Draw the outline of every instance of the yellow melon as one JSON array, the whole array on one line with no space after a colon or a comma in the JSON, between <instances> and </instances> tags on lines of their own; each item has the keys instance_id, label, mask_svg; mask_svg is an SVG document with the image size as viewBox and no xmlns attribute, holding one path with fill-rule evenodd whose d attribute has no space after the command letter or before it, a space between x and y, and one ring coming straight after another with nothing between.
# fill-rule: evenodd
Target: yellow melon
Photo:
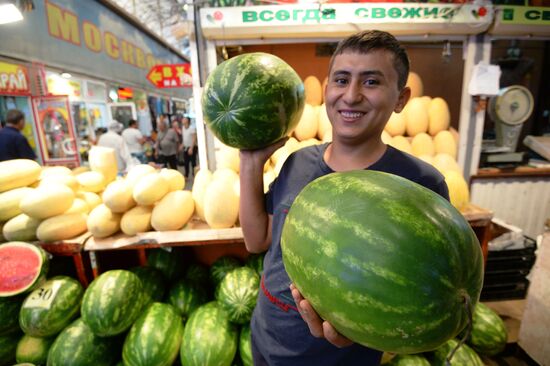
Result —
<instances>
[{"instance_id":1,"label":"yellow melon","mask_svg":"<svg viewBox=\"0 0 550 366\"><path fill-rule=\"evenodd\" d=\"M151 217L154 206L136 206L123 214L120 225L122 232L128 235L136 235L137 233L150 231L152 229L151 222Z\"/></svg>"},{"instance_id":2,"label":"yellow melon","mask_svg":"<svg viewBox=\"0 0 550 366\"><path fill-rule=\"evenodd\" d=\"M42 180L47 177L57 176L64 175L73 175L73 171L67 167L63 166L47 166L43 167L40 174L39 179Z\"/></svg>"},{"instance_id":3,"label":"yellow melon","mask_svg":"<svg viewBox=\"0 0 550 366\"><path fill-rule=\"evenodd\" d=\"M313 105L321 105L323 96L323 91L322 86L319 80L316 76L311 75L306 77L304 81L305 97L306 103Z\"/></svg>"},{"instance_id":4,"label":"yellow melon","mask_svg":"<svg viewBox=\"0 0 550 366\"><path fill-rule=\"evenodd\" d=\"M87 215L82 213L66 213L64 214L49 218L41 222L36 231L36 235L39 240L46 242L52 242L70 239L75 237L87 231L87 225L86 223Z\"/></svg>"},{"instance_id":5,"label":"yellow melon","mask_svg":"<svg viewBox=\"0 0 550 366\"><path fill-rule=\"evenodd\" d=\"M93 146L90 150L88 156L88 161L90 166L90 170L93 171L100 172L103 176L105 181L104 185L105 185L116 179L118 172L116 154L114 149L100 146Z\"/></svg>"},{"instance_id":6,"label":"yellow melon","mask_svg":"<svg viewBox=\"0 0 550 366\"><path fill-rule=\"evenodd\" d=\"M403 136L397 135L399 136L394 136L389 144L390 145L397 149L410 154L413 154L411 145L409 141Z\"/></svg>"},{"instance_id":7,"label":"yellow melon","mask_svg":"<svg viewBox=\"0 0 550 366\"><path fill-rule=\"evenodd\" d=\"M318 125L317 138L324 142L324 138L327 132L332 130L332 125L328 117L326 110L325 104L322 104L322 105L318 107Z\"/></svg>"},{"instance_id":8,"label":"yellow melon","mask_svg":"<svg viewBox=\"0 0 550 366\"><path fill-rule=\"evenodd\" d=\"M239 198L235 192L233 185L229 185L225 180L221 179L217 180L213 180L207 187L204 197L204 213L207 224L214 229L229 228L235 225L238 218L239 206ZM219 203L223 201L223 205Z\"/></svg>"},{"instance_id":9,"label":"yellow melon","mask_svg":"<svg viewBox=\"0 0 550 366\"><path fill-rule=\"evenodd\" d=\"M299 122L294 131L294 136L295 134L297 140L302 141L313 138L317 135L318 125L318 109L310 104L306 104Z\"/></svg>"},{"instance_id":10,"label":"yellow melon","mask_svg":"<svg viewBox=\"0 0 550 366\"><path fill-rule=\"evenodd\" d=\"M423 84L422 80L418 74L414 72L410 71L409 74L406 85L411 89L411 98L421 97L424 93L423 88Z\"/></svg>"},{"instance_id":11,"label":"yellow melon","mask_svg":"<svg viewBox=\"0 0 550 366\"><path fill-rule=\"evenodd\" d=\"M59 183L67 186L72 189L76 193L80 189L80 185L77 180L75 176L71 174L62 174L58 175L47 175L43 177L40 181L39 186L41 185L55 183Z\"/></svg>"},{"instance_id":12,"label":"yellow melon","mask_svg":"<svg viewBox=\"0 0 550 366\"><path fill-rule=\"evenodd\" d=\"M434 156L430 155L418 155L417 158L433 166L434 162Z\"/></svg>"},{"instance_id":13,"label":"yellow melon","mask_svg":"<svg viewBox=\"0 0 550 366\"><path fill-rule=\"evenodd\" d=\"M194 179L192 190L192 194L195 205L195 210L198 216L205 222L204 211L204 196L207 188L210 183L213 179L212 174L209 170L205 169L200 169L197 173Z\"/></svg>"},{"instance_id":14,"label":"yellow melon","mask_svg":"<svg viewBox=\"0 0 550 366\"><path fill-rule=\"evenodd\" d=\"M22 213L20 206L20 202L22 199L33 191L33 188L25 187L20 187L1 193L0 194L0 222L8 220Z\"/></svg>"},{"instance_id":15,"label":"yellow melon","mask_svg":"<svg viewBox=\"0 0 550 366\"><path fill-rule=\"evenodd\" d=\"M147 164L138 164L140 165L133 166L128 172L125 178L128 183L132 185L135 185L138 180L142 177L149 174L153 173L157 170L152 166Z\"/></svg>"},{"instance_id":16,"label":"yellow melon","mask_svg":"<svg viewBox=\"0 0 550 366\"><path fill-rule=\"evenodd\" d=\"M78 175L75 177L80 185L80 190L85 191L96 193L103 191L109 181L107 181L101 172L97 171L88 171L90 172L85 172Z\"/></svg>"},{"instance_id":17,"label":"yellow melon","mask_svg":"<svg viewBox=\"0 0 550 366\"><path fill-rule=\"evenodd\" d=\"M0 162L0 192L7 191L16 188L27 186L38 180L42 168L36 161L27 159L15 159L13 160L8 160Z\"/></svg>"},{"instance_id":18,"label":"yellow melon","mask_svg":"<svg viewBox=\"0 0 550 366\"><path fill-rule=\"evenodd\" d=\"M332 129L330 129L326 131L323 138L321 142L324 143L332 142L333 138L333 134Z\"/></svg>"},{"instance_id":19,"label":"yellow melon","mask_svg":"<svg viewBox=\"0 0 550 366\"><path fill-rule=\"evenodd\" d=\"M76 194L67 186L60 184L49 184L47 185L42 185L32 191L27 195L21 199L20 204L21 211L27 215L37 219L43 219L61 214L68 210L72 205Z\"/></svg>"},{"instance_id":20,"label":"yellow melon","mask_svg":"<svg viewBox=\"0 0 550 366\"><path fill-rule=\"evenodd\" d=\"M36 240L36 231L42 220L31 217L25 214L21 214L14 217L5 223L2 229L2 233L5 239L9 241L32 241Z\"/></svg>"},{"instance_id":21,"label":"yellow melon","mask_svg":"<svg viewBox=\"0 0 550 366\"><path fill-rule=\"evenodd\" d=\"M88 205L90 209L90 211L97 206L102 203L100 196L95 193L91 192L79 191L76 194L76 198L79 198L85 201Z\"/></svg>"},{"instance_id":22,"label":"yellow melon","mask_svg":"<svg viewBox=\"0 0 550 366\"><path fill-rule=\"evenodd\" d=\"M216 180L220 179L225 180L231 184L235 183L234 182L239 180L239 175L232 170L227 168L221 168L223 169L218 169L213 172L212 177L215 181Z\"/></svg>"},{"instance_id":23,"label":"yellow melon","mask_svg":"<svg viewBox=\"0 0 550 366\"><path fill-rule=\"evenodd\" d=\"M428 131L431 136L434 136L441 131L449 129L450 123L450 111L447 102L442 98L437 97L432 99L429 105L428 113L429 117L429 127Z\"/></svg>"},{"instance_id":24,"label":"yellow melon","mask_svg":"<svg viewBox=\"0 0 550 366\"><path fill-rule=\"evenodd\" d=\"M105 189L102 194L102 198L103 202L112 212L117 213L123 213L135 206L136 202L133 197L133 189L131 185L124 179L117 179L109 184Z\"/></svg>"},{"instance_id":25,"label":"yellow melon","mask_svg":"<svg viewBox=\"0 0 550 366\"><path fill-rule=\"evenodd\" d=\"M437 133L434 138L434 143L436 155L438 153L445 153L452 156L456 161L457 155L457 147L456 142L451 132L447 130L444 130Z\"/></svg>"},{"instance_id":26,"label":"yellow melon","mask_svg":"<svg viewBox=\"0 0 550 366\"><path fill-rule=\"evenodd\" d=\"M421 96L420 99L423 103L426 110L427 111L429 111L429 107L432 100L433 99L429 96Z\"/></svg>"},{"instance_id":27,"label":"yellow melon","mask_svg":"<svg viewBox=\"0 0 550 366\"><path fill-rule=\"evenodd\" d=\"M381 135L381 139L384 144L390 144L392 138L390 134L384 130Z\"/></svg>"},{"instance_id":28,"label":"yellow melon","mask_svg":"<svg viewBox=\"0 0 550 366\"><path fill-rule=\"evenodd\" d=\"M75 198L72 205L68 210L63 213L65 214L78 213L82 213L87 214L92 210L86 201L80 198Z\"/></svg>"},{"instance_id":29,"label":"yellow melon","mask_svg":"<svg viewBox=\"0 0 550 366\"><path fill-rule=\"evenodd\" d=\"M107 237L114 234L119 231L120 227L120 223L122 215L117 213L113 213L105 204L100 204L93 209L88 216L87 221L86 221L88 230L94 237L101 238Z\"/></svg>"},{"instance_id":30,"label":"yellow melon","mask_svg":"<svg viewBox=\"0 0 550 366\"><path fill-rule=\"evenodd\" d=\"M300 149L311 146L320 144L322 142L314 138L312 138L310 139L304 140L299 142Z\"/></svg>"},{"instance_id":31,"label":"yellow melon","mask_svg":"<svg viewBox=\"0 0 550 366\"><path fill-rule=\"evenodd\" d=\"M413 137L422 132L427 132L429 124L429 120L428 113L424 106L424 102L419 98L413 98L408 101L402 113L406 114L405 115L406 125L406 135Z\"/></svg>"},{"instance_id":32,"label":"yellow melon","mask_svg":"<svg viewBox=\"0 0 550 366\"><path fill-rule=\"evenodd\" d=\"M240 165L240 153L238 149L224 145L222 145L216 153L216 166L218 169L223 168L227 168L232 170L237 173L239 173Z\"/></svg>"},{"instance_id":33,"label":"yellow melon","mask_svg":"<svg viewBox=\"0 0 550 366\"><path fill-rule=\"evenodd\" d=\"M328 77L329 76L325 77L322 83L323 102L324 104L324 100L326 88L328 84Z\"/></svg>"},{"instance_id":34,"label":"yellow melon","mask_svg":"<svg viewBox=\"0 0 550 366\"><path fill-rule=\"evenodd\" d=\"M435 149L433 141L431 136L426 133L420 133L413 137L411 142L411 146L412 150L414 156L427 155L431 156L435 155Z\"/></svg>"},{"instance_id":35,"label":"yellow melon","mask_svg":"<svg viewBox=\"0 0 550 366\"><path fill-rule=\"evenodd\" d=\"M164 168L160 170L159 174L167 180L169 185L169 192L183 189L185 185L185 177L178 170L172 169Z\"/></svg>"},{"instance_id":36,"label":"yellow melon","mask_svg":"<svg viewBox=\"0 0 550 366\"><path fill-rule=\"evenodd\" d=\"M446 171L455 171L462 174L462 171L456 160L452 156L448 154L443 153L439 153L435 155L433 164L442 174Z\"/></svg>"},{"instance_id":37,"label":"yellow melon","mask_svg":"<svg viewBox=\"0 0 550 366\"><path fill-rule=\"evenodd\" d=\"M446 183L448 187L449 191L450 200L453 206L459 210L464 210L467 206L469 202L469 190L468 185L463 176L458 172L451 170L443 172Z\"/></svg>"},{"instance_id":38,"label":"yellow melon","mask_svg":"<svg viewBox=\"0 0 550 366\"><path fill-rule=\"evenodd\" d=\"M384 129L388 134L392 136L403 135L405 134L406 126L405 113L397 113L393 112L385 126Z\"/></svg>"},{"instance_id":39,"label":"yellow melon","mask_svg":"<svg viewBox=\"0 0 550 366\"><path fill-rule=\"evenodd\" d=\"M169 183L164 177L157 173L152 174L148 174L143 176L138 180L133 189L133 197L135 201L138 205L151 205L160 200L168 193L169 189Z\"/></svg>"},{"instance_id":40,"label":"yellow melon","mask_svg":"<svg viewBox=\"0 0 550 366\"><path fill-rule=\"evenodd\" d=\"M272 170L270 170L263 174L263 182L264 192L265 194L268 190L271 183L275 180L276 176L274 171Z\"/></svg>"},{"instance_id":41,"label":"yellow melon","mask_svg":"<svg viewBox=\"0 0 550 366\"><path fill-rule=\"evenodd\" d=\"M151 218L151 224L154 229L158 231L163 231L180 230L191 218L194 212L194 203L192 193L186 190L181 190L168 193L165 197L154 206ZM220 204L221 200L217 205L222 206L225 204Z\"/></svg>"},{"instance_id":42,"label":"yellow melon","mask_svg":"<svg viewBox=\"0 0 550 366\"><path fill-rule=\"evenodd\" d=\"M72 172L73 175L78 175L82 173L90 171L90 168L87 166L78 166L80 167L73 168L71 172Z\"/></svg>"}]
</instances>

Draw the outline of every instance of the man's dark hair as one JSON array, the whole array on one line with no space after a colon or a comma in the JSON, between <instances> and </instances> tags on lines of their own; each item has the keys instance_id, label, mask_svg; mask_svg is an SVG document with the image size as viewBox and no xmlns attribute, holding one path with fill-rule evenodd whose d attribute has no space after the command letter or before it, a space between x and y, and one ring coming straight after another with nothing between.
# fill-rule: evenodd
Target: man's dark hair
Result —
<instances>
[{"instance_id":1,"label":"man's dark hair","mask_svg":"<svg viewBox=\"0 0 550 366\"><path fill-rule=\"evenodd\" d=\"M15 109L11 109L7 111L6 119L6 123L8 124L15 125L25 118L25 117L24 113L19 110Z\"/></svg>"},{"instance_id":2,"label":"man's dark hair","mask_svg":"<svg viewBox=\"0 0 550 366\"><path fill-rule=\"evenodd\" d=\"M406 85L409 72L409 60L405 50L393 35L384 31L374 30L371 30L358 33L348 37L339 42L336 49L331 57L329 71L332 69L333 63L336 56L348 52L355 52L361 54L365 54L374 50L385 50L392 53L394 60L393 64L398 76L398 89L402 90Z\"/></svg>"},{"instance_id":3,"label":"man's dark hair","mask_svg":"<svg viewBox=\"0 0 550 366\"><path fill-rule=\"evenodd\" d=\"M137 125L137 120L133 119L130 119L128 123L128 126L132 126Z\"/></svg>"}]
</instances>

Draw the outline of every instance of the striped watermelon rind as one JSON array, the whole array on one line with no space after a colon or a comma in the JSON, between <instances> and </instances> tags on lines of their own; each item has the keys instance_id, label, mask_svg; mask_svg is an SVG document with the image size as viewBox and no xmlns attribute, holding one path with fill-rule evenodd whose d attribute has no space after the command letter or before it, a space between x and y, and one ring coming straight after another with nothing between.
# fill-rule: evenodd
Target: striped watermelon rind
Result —
<instances>
[{"instance_id":1,"label":"striped watermelon rind","mask_svg":"<svg viewBox=\"0 0 550 366\"><path fill-rule=\"evenodd\" d=\"M164 249L158 248L156 249L148 250L147 259L147 265L155 268L161 271L168 282L171 282L178 279L183 277L184 270L184 266L182 264L182 259L178 252L174 250L172 251L168 251Z\"/></svg>"},{"instance_id":2,"label":"striped watermelon rind","mask_svg":"<svg viewBox=\"0 0 550 366\"><path fill-rule=\"evenodd\" d=\"M354 171L326 175L311 182L299 194L290 209L283 228L281 244L285 268L290 278L323 319L327 320L342 334L360 344L383 351L407 354L432 350L461 331L469 320L465 301L468 297L472 306L478 301L483 279L483 265L481 249L475 233L461 214L446 200L432 191L401 177L377 171Z\"/></svg>"},{"instance_id":3,"label":"striped watermelon rind","mask_svg":"<svg viewBox=\"0 0 550 366\"><path fill-rule=\"evenodd\" d=\"M216 137L226 145L241 149L255 149L267 146L277 141L290 133L298 123L304 107L305 100L303 83L295 71L281 59L273 55L258 52L239 55L223 62L216 67L208 77L202 97L202 108L205 123Z\"/></svg>"},{"instance_id":4,"label":"striped watermelon rind","mask_svg":"<svg viewBox=\"0 0 550 366\"><path fill-rule=\"evenodd\" d=\"M183 319L186 320L194 310L208 301L208 296L205 290L194 283L190 283L184 280L180 280L171 287L168 296L168 301L176 310Z\"/></svg>"},{"instance_id":5,"label":"striped watermelon rind","mask_svg":"<svg viewBox=\"0 0 550 366\"><path fill-rule=\"evenodd\" d=\"M102 274L93 281L85 292L83 297L81 309L82 320L97 336L113 336L122 333L130 327L141 313L145 296L143 293L141 282L135 273L125 270L111 270Z\"/></svg>"},{"instance_id":6,"label":"striped watermelon rind","mask_svg":"<svg viewBox=\"0 0 550 366\"><path fill-rule=\"evenodd\" d=\"M19 323L22 330L28 335L35 337L48 337L56 335L74 320L79 311L84 290L81 284L73 278L66 276L56 276L45 282L28 295L21 307L19 317ZM47 306L39 303L35 300L45 298L49 303Z\"/></svg>"},{"instance_id":7,"label":"striped watermelon rind","mask_svg":"<svg viewBox=\"0 0 550 366\"><path fill-rule=\"evenodd\" d=\"M241 361L244 366L253 366L253 360L251 346L251 332L250 325L246 324L241 327L239 339L239 353Z\"/></svg>"},{"instance_id":8,"label":"striped watermelon rind","mask_svg":"<svg viewBox=\"0 0 550 366\"><path fill-rule=\"evenodd\" d=\"M210 280L209 269L205 266L201 264L197 263L191 263L188 267L185 272L184 278L186 281L194 283L198 285L208 287L210 284Z\"/></svg>"},{"instance_id":9,"label":"striped watermelon rind","mask_svg":"<svg viewBox=\"0 0 550 366\"><path fill-rule=\"evenodd\" d=\"M56 338L49 350L47 364L49 366L112 366L120 356L120 342L112 337L100 337L94 334L90 328L85 324L81 318L78 318L61 332Z\"/></svg>"},{"instance_id":10,"label":"striped watermelon rind","mask_svg":"<svg viewBox=\"0 0 550 366\"><path fill-rule=\"evenodd\" d=\"M490 356L495 355L503 351L506 345L508 336L505 324L501 317L498 314L483 303L478 303L475 308L473 319L472 330L467 342L478 353Z\"/></svg>"},{"instance_id":11,"label":"striped watermelon rind","mask_svg":"<svg viewBox=\"0 0 550 366\"><path fill-rule=\"evenodd\" d=\"M246 266L251 268L255 270L261 278L263 271L263 264L265 253L260 253L258 254L250 254L247 258L245 264Z\"/></svg>"},{"instance_id":12,"label":"striped watermelon rind","mask_svg":"<svg viewBox=\"0 0 550 366\"><path fill-rule=\"evenodd\" d=\"M230 365L236 354L238 342L238 334L236 326L231 323L228 318L226 313L217 302L213 301L202 306L193 312L185 326L180 352L181 364L187 366L222 365Z\"/></svg>"},{"instance_id":13,"label":"striped watermelon rind","mask_svg":"<svg viewBox=\"0 0 550 366\"><path fill-rule=\"evenodd\" d=\"M209 270L211 280L216 286L221 282L228 272L236 268L241 267L241 263L237 258L230 256L223 256L214 261Z\"/></svg>"},{"instance_id":14,"label":"striped watermelon rind","mask_svg":"<svg viewBox=\"0 0 550 366\"><path fill-rule=\"evenodd\" d=\"M230 320L237 324L242 324L249 323L253 311L255 307L259 288L259 278L256 272L252 269L248 267L240 267L229 272L223 279L216 290L216 299L222 307L227 313Z\"/></svg>"},{"instance_id":15,"label":"striped watermelon rind","mask_svg":"<svg viewBox=\"0 0 550 366\"><path fill-rule=\"evenodd\" d=\"M31 291L41 284L45 279L49 269L49 255L39 246L23 242L14 241L9 243L0 244L0 297L8 297ZM9 287L5 286L9 284Z\"/></svg>"},{"instance_id":16,"label":"striped watermelon rind","mask_svg":"<svg viewBox=\"0 0 550 366\"><path fill-rule=\"evenodd\" d=\"M453 355L451 359L450 366L461 366L465 365L472 366L484 366L484 364L476 352L466 344L462 344ZM433 366L447 366L446 359L459 343L456 339L451 339L438 348L434 351L430 360L430 364Z\"/></svg>"},{"instance_id":17,"label":"striped watermelon rind","mask_svg":"<svg viewBox=\"0 0 550 366\"><path fill-rule=\"evenodd\" d=\"M36 337L25 335L18 341L16 352L16 362L21 363L28 362L37 365L45 365L47 361L48 352L56 337Z\"/></svg>"},{"instance_id":18,"label":"striped watermelon rind","mask_svg":"<svg viewBox=\"0 0 550 366\"><path fill-rule=\"evenodd\" d=\"M132 326L124 342L122 355L125 366L143 366L147 365L164 366L172 365L178 355L184 328L182 322L181 318L173 306L166 304L155 302L140 316Z\"/></svg>"},{"instance_id":19,"label":"striped watermelon rind","mask_svg":"<svg viewBox=\"0 0 550 366\"><path fill-rule=\"evenodd\" d=\"M146 267L137 267L130 269L131 272L137 275L141 282L144 294L143 306L146 307L153 302L160 302L163 300L166 288L166 281L161 271L153 267L144 266Z\"/></svg>"},{"instance_id":20,"label":"striped watermelon rind","mask_svg":"<svg viewBox=\"0 0 550 366\"><path fill-rule=\"evenodd\" d=\"M391 359L391 361L387 364L390 366L430 366L430 362L422 355L397 355Z\"/></svg>"},{"instance_id":21,"label":"striped watermelon rind","mask_svg":"<svg viewBox=\"0 0 550 366\"><path fill-rule=\"evenodd\" d=\"M0 297L0 336L4 336L19 330L19 314L21 306L25 298L25 295L17 295L19 296L5 297L6 298Z\"/></svg>"},{"instance_id":22,"label":"striped watermelon rind","mask_svg":"<svg viewBox=\"0 0 550 366\"><path fill-rule=\"evenodd\" d=\"M13 365L15 360L16 352L17 345L22 334L16 332L8 335L0 336L0 366L6 366Z\"/></svg>"}]
</instances>

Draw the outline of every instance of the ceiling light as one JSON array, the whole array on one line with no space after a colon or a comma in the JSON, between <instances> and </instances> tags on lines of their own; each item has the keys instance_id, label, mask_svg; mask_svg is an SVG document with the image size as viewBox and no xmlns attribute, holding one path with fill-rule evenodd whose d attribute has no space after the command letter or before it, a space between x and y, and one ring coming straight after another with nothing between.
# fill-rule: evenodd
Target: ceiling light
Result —
<instances>
[{"instance_id":1,"label":"ceiling light","mask_svg":"<svg viewBox=\"0 0 550 366\"><path fill-rule=\"evenodd\" d=\"M69 79L73 76L70 73L66 72L62 72L60 75L61 77L67 79Z\"/></svg>"},{"instance_id":2,"label":"ceiling light","mask_svg":"<svg viewBox=\"0 0 550 366\"><path fill-rule=\"evenodd\" d=\"M23 20L22 12L16 7L14 3L10 1L6 2L2 1L0 4L0 24L4 24L11 23Z\"/></svg>"}]
</instances>

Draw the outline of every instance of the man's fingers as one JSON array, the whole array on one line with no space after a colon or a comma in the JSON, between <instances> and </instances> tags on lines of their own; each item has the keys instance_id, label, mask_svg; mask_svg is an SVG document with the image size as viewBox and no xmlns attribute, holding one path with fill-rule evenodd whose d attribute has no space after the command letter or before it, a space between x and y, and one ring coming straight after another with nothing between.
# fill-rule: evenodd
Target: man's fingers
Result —
<instances>
[{"instance_id":1,"label":"man's fingers","mask_svg":"<svg viewBox=\"0 0 550 366\"><path fill-rule=\"evenodd\" d=\"M300 314L309 327L310 331L313 336L318 338L323 337L323 328L321 319L314 310L311 306L308 301L304 299L300 302L298 306L300 310Z\"/></svg>"},{"instance_id":2,"label":"man's fingers","mask_svg":"<svg viewBox=\"0 0 550 366\"><path fill-rule=\"evenodd\" d=\"M328 322L324 321L322 324L323 333L327 341L340 348L349 346L354 342L337 332L335 328Z\"/></svg>"}]
</instances>

